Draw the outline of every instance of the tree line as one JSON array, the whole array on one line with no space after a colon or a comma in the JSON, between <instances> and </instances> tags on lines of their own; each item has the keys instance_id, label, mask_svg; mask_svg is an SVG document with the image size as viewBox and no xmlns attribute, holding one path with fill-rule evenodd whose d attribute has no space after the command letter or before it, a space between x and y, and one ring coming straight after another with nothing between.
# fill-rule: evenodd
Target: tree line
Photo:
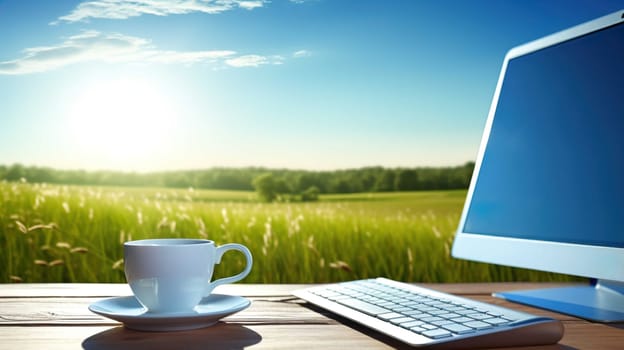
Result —
<instances>
[{"instance_id":1,"label":"tree line","mask_svg":"<svg viewBox=\"0 0 624 350\"><path fill-rule=\"evenodd\" d=\"M277 194L301 194L308 190L322 194L339 193L460 189L468 188L474 165L473 161L460 166L445 167L390 168L378 167L324 171L317 171L282 169L272 169L260 167L232 168L211 168L207 169L142 173L130 172L104 171L63 170L46 167L26 166L20 164L0 165L0 180L11 181L27 181L33 183L71 184L105 186L131 186L187 188L257 191L258 183L267 180Z\"/></svg>"}]
</instances>

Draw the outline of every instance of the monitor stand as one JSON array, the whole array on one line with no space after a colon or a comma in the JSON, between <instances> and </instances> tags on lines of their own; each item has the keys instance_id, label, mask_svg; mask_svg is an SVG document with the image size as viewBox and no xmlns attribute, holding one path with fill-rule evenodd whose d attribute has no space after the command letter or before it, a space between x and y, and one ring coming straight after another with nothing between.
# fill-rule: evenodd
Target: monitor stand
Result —
<instances>
[{"instance_id":1,"label":"monitor stand","mask_svg":"<svg viewBox=\"0 0 624 350\"><path fill-rule=\"evenodd\" d=\"M624 282L618 282L603 280L598 280L597 282L589 285L533 290L516 291L495 293L493 295L500 298L515 302L550 310L574 316L593 321L608 323L624 322Z\"/></svg>"}]
</instances>

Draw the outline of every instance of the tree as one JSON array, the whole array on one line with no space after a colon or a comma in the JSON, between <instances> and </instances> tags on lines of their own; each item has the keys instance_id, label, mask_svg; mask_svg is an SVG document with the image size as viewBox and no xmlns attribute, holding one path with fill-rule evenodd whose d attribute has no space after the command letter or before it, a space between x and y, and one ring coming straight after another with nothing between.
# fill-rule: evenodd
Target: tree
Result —
<instances>
[{"instance_id":1,"label":"tree","mask_svg":"<svg viewBox=\"0 0 624 350\"><path fill-rule=\"evenodd\" d=\"M253 185L260 198L264 201L268 202L272 202L277 196L276 186L276 182L274 178L272 173L266 173L253 178Z\"/></svg>"},{"instance_id":2,"label":"tree","mask_svg":"<svg viewBox=\"0 0 624 350\"><path fill-rule=\"evenodd\" d=\"M395 189L398 191L412 191L418 189L418 174L416 170L412 169L400 169L397 173L395 180Z\"/></svg>"},{"instance_id":3,"label":"tree","mask_svg":"<svg viewBox=\"0 0 624 350\"><path fill-rule=\"evenodd\" d=\"M18 163L16 163L9 167L5 175L5 179L8 181L18 181L25 176L25 173L24 166Z\"/></svg>"},{"instance_id":4,"label":"tree","mask_svg":"<svg viewBox=\"0 0 624 350\"><path fill-rule=\"evenodd\" d=\"M169 187L180 188L187 188L192 185L186 174L182 172L175 172L168 174L165 178L165 186Z\"/></svg>"},{"instance_id":5,"label":"tree","mask_svg":"<svg viewBox=\"0 0 624 350\"><path fill-rule=\"evenodd\" d=\"M269 173L273 175L262 180L267 182L258 184L264 187L261 198L268 201L299 199L302 194L312 187L316 187L321 194L332 193L351 193L373 191L437 190L467 188L475 165L473 161L463 165L454 167L387 168L377 167L323 171L315 171L261 168L257 167L239 168L216 168L193 170L144 173L109 171L61 170L43 167L27 166L19 164L9 165L0 165L0 180L19 181L23 178L30 182L43 182L59 184L74 184L120 186L142 186L209 189L244 190L259 190L253 180Z\"/></svg>"},{"instance_id":6,"label":"tree","mask_svg":"<svg viewBox=\"0 0 624 350\"><path fill-rule=\"evenodd\" d=\"M297 175L295 179L295 190L299 191L303 191L308 189L314 186L318 189L318 182L319 182L315 173L309 172L306 172L298 174Z\"/></svg>"},{"instance_id":7,"label":"tree","mask_svg":"<svg viewBox=\"0 0 624 350\"><path fill-rule=\"evenodd\" d=\"M318 187L314 186L312 186L307 189L301 193L301 201L305 202L312 201L316 201L318 200L320 191Z\"/></svg>"},{"instance_id":8,"label":"tree","mask_svg":"<svg viewBox=\"0 0 624 350\"><path fill-rule=\"evenodd\" d=\"M376 182L375 186L375 190L379 192L389 191L393 191L395 187L394 188L395 182L395 172L390 169L384 169L380 174Z\"/></svg>"},{"instance_id":9,"label":"tree","mask_svg":"<svg viewBox=\"0 0 624 350\"><path fill-rule=\"evenodd\" d=\"M291 191L290 187L287 181L283 178L275 178L274 183L275 192L277 195L284 194L292 192Z\"/></svg>"}]
</instances>

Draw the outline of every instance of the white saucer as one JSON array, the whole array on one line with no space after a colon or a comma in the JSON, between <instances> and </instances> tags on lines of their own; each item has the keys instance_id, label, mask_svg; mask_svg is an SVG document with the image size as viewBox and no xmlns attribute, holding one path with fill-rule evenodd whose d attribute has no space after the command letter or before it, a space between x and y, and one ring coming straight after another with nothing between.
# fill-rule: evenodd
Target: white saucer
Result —
<instances>
[{"instance_id":1,"label":"white saucer","mask_svg":"<svg viewBox=\"0 0 624 350\"><path fill-rule=\"evenodd\" d=\"M251 303L248 299L238 296L212 294L201 301L194 311L182 313L167 314L149 313L138 301L134 296L118 297L101 300L90 305L89 310L95 313L123 323L127 328L144 331L175 331L188 330L209 327L222 318L247 308Z\"/></svg>"}]
</instances>

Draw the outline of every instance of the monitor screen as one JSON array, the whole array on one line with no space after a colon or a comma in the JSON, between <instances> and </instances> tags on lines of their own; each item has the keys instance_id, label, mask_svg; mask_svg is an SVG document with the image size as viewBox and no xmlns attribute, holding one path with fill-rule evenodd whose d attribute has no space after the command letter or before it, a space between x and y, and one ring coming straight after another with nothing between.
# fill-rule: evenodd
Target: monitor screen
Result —
<instances>
[{"instance_id":1,"label":"monitor screen","mask_svg":"<svg viewBox=\"0 0 624 350\"><path fill-rule=\"evenodd\" d=\"M624 24L620 24L509 60L503 81L493 122L464 226L462 231L499 236L624 248L624 230L622 226L624 205Z\"/></svg>"},{"instance_id":2,"label":"monitor screen","mask_svg":"<svg viewBox=\"0 0 624 350\"><path fill-rule=\"evenodd\" d=\"M581 287L499 293L504 298L598 321L624 322L624 175L624 10L514 48L506 55L490 110L473 176L452 251L454 257L504 265L588 277L597 283Z\"/></svg>"}]
</instances>

